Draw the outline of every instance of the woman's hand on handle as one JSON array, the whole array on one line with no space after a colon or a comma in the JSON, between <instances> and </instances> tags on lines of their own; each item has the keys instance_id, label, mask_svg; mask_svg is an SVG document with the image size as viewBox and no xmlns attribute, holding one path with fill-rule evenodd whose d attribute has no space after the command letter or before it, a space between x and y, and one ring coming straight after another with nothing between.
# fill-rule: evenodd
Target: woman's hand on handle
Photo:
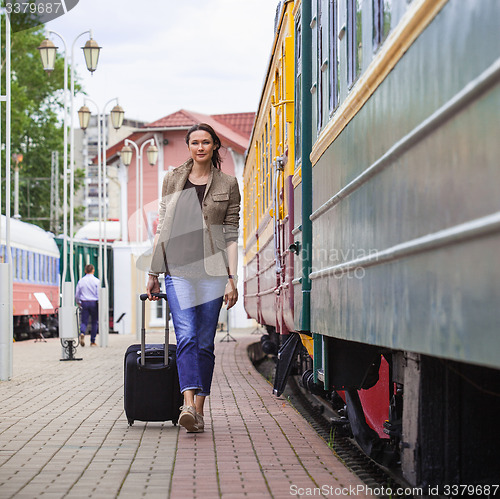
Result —
<instances>
[{"instance_id":1,"label":"woman's hand on handle","mask_svg":"<svg viewBox=\"0 0 500 499\"><path fill-rule=\"evenodd\" d=\"M156 301L160 299L157 297L152 296L152 293L160 293L161 291L159 280L157 276L155 276L149 275L147 284L146 289L149 301Z\"/></svg>"},{"instance_id":2,"label":"woman's hand on handle","mask_svg":"<svg viewBox=\"0 0 500 499\"><path fill-rule=\"evenodd\" d=\"M236 283L234 280L230 278L227 283L226 285L224 297L224 302L226 305L228 310L229 309L235 305L238 299L238 292L236 287Z\"/></svg>"}]
</instances>

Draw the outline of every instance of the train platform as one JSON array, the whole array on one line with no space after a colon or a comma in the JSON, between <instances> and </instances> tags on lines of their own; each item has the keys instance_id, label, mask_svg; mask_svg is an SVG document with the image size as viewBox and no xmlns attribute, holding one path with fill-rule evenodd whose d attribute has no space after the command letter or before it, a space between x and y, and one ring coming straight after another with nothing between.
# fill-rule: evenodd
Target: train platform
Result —
<instances>
[{"instance_id":1,"label":"train platform","mask_svg":"<svg viewBox=\"0 0 500 499\"><path fill-rule=\"evenodd\" d=\"M205 416L206 432L201 434L189 434L171 423L136 423L129 428L123 409L123 356L128 345L136 342L132 335L110 335L108 348L80 346L76 355L81 361L60 362L61 348L58 338L44 342L25 341L14 344L14 375L11 381L0 383L0 495L1 499L66 498L123 498L127 499L204 498L283 498L288 497L349 495L359 497L373 497L372 493L339 459L287 400L272 396L272 386L255 370L248 357L247 346L260 338L246 330L235 330L230 332L237 342L220 342L225 333L218 333L216 340L216 366L211 397L207 400ZM147 342L162 342L161 334L151 333Z\"/></svg>"}]
</instances>

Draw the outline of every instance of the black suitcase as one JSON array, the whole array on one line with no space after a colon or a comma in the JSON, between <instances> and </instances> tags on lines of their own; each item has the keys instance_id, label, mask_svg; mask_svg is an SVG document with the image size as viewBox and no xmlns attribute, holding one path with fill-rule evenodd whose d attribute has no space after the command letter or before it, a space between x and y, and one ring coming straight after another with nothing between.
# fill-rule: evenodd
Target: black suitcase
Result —
<instances>
[{"instance_id":1,"label":"black suitcase","mask_svg":"<svg viewBox=\"0 0 500 499\"><path fill-rule=\"evenodd\" d=\"M140 296L142 304L141 344L131 345L126 351L124 363L124 402L126 416L131 427L135 420L146 421L171 421L176 425L180 411L180 407L183 403L183 397L180 391L176 361L176 345L169 345L169 332L168 323L169 316L168 301L166 309L165 344L145 344L145 301L148 295L144 294ZM159 297L166 300L166 294L154 294ZM164 353L168 351L168 357Z\"/></svg>"}]
</instances>

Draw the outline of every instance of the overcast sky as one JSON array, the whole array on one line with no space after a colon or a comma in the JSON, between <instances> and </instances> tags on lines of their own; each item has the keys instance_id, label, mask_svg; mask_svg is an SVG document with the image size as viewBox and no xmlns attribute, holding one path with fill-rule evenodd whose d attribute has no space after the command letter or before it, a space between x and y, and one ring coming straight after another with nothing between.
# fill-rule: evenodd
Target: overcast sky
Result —
<instances>
[{"instance_id":1,"label":"overcast sky","mask_svg":"<svg viewBox=\"0 0 500 499\"><path fill-rule=\"evenodd\" d=\"M64 37L70 53L73 40L82 32L92 28L94 39L103 47L96 72L91 76L85 67L82 50L88 36L82 36L75 45L75 56L77 71L86 92L101 107L112 98L118 97L127 117L151 122L182 108L209 114L256 111L272 45L275 12L278 0L116 0L80 0L77 6L61 17L46 24L47 29L56 31ZM78 97L75 106L77 110L83 103L83 97ZM54 43L59 46L63 45L53 36Z\"/></svg>"}]
</instances>

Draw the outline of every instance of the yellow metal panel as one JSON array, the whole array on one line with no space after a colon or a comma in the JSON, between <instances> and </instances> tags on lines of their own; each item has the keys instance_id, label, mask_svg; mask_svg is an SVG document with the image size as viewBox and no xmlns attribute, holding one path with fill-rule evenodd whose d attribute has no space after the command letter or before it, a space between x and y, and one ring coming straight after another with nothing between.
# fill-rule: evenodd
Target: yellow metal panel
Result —
<instances>
[{"instance_id":1,"label":"yellow metal panel","mask_svg":"<svg viewBox=\"0 0 500 499\"><path fill-rule=\"evenodd\" d=\"M307 350L310 356L313 357L314 347L313 342L313 338L310 336L303 334L299 333L301 338L302 343Z\"/></svg>"},{"instance_id":2,"label":"yellow metal panel","mask_svg":"<svg viewBox=\"0 0 500 499\"><path fill-rule=\"evenodd\" d=\"M301 175L301 167L299 167L295 172L292 179L293 187L296 188L302 182Z\"/></svg>"}]
</instances>

